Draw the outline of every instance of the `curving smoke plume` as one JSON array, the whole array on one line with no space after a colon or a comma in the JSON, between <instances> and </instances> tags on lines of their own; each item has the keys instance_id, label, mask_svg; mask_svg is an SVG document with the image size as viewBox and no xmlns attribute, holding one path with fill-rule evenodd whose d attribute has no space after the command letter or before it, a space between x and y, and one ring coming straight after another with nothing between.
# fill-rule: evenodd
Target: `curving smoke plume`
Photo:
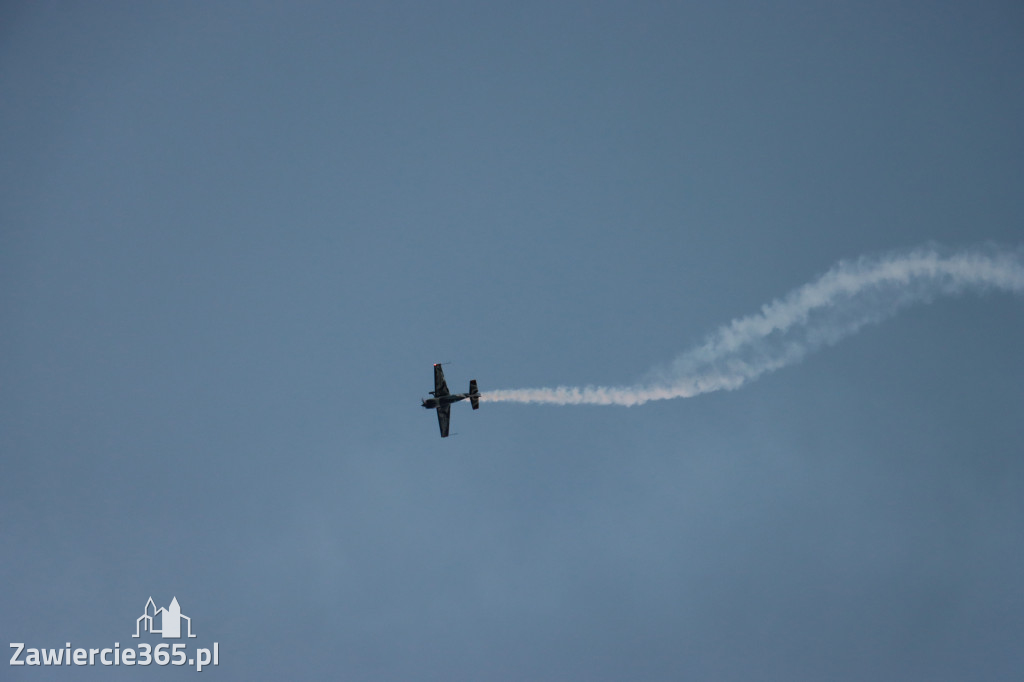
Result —
<instances>
[{"instance_id":1,"label":"curving smoke plume","mask_svg":"<svg viewBox=\"0 0 1024 682\"><path fill-rule=\"evenodd\" d=\"M719 390L733 390L762 375L801 361L807 354L849 336L867 324L878 323L911 304L929 302L937 296L972 291L998 290L1018 294L1024 293L1024 250L1008 251L990 247L948 252L934 245L904 252L840 262L823 276L762 307L758 313L734 320L711 334L703 344L679 356L667 369L652 372L647 379L631 386L614 387L594 386L495 390L484 394L482 400L566 405L570 404L639 405L654 400L690 397Z\"/></svg>"}]
</instances>

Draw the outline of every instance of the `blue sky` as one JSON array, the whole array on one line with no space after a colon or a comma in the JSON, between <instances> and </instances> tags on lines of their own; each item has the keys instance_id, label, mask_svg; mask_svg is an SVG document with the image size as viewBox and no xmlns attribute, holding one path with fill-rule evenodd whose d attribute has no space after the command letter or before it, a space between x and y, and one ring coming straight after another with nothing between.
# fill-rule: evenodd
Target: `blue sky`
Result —
<instances>
[{"instance_id":1,"label":"blue sky","mask_svg":"<svg viewBox=\"0 0 1024 682\"><path fill-rule=\"evenodd\" d=\"M1019 296L965 294L917 307L739 390L630 408L499 404L453 407L452 438L439 440L435 416L419 408L435 362L446 361L449 386L491 388L630 383L698 344L717 328L814 279L840 260L938 242L954 248L988 242L1016 248L1024 238L1023 9L1016 3L487 3L112 3L7 3L0 16L0 487L0 629L7 641L47 647L125 645L146 600L178 600L205 644L220 642L220 678L280 677L361 679L1005 679L1021 670L1024 621L1023 313ZM68 673L85 680L182 671L95 668ZM12 680L43 673L8 666Z\"/></svg>"}]
</instances>

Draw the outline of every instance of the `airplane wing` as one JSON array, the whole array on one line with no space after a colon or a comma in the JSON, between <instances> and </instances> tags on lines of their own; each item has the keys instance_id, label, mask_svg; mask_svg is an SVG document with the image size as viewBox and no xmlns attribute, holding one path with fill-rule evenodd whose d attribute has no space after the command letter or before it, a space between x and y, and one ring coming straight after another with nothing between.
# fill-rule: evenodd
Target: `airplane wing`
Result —
<instances>
[{"instance_id":1,"label":"airplane wing","mask_svg":"<svg viewBox=\"0 0 1024 682\"><path fill-rule=\"evenodd\" d=\"M451 405L449 404L436 407L441 436L443 438L449 436L449 428ZM443 384L443 377L442 379L442 386Z\"/></svg>"},{"instance_id":2,"label":"airplane wing","mask_svg":"<svg viewBox=\"0 0 1024 682\"><path fill-rule=\"evenodd\" d=\"M449 395L449 391L444 376L442 366L439 364L434 364L434 393L435 397L439 397Z\"/></svg>"}]
</instances>

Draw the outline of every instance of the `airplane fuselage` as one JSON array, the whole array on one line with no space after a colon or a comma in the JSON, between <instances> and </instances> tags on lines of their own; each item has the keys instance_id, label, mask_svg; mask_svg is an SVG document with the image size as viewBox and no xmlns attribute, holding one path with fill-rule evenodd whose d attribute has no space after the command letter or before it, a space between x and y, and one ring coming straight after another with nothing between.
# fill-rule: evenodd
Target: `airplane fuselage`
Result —
<instances>
[{"instance_id":1,"label":"airplane fuselage","mask_svg":"<svg viewBox=\"0 0 1024 682\"><path fill-rule=\"evenodd\" d=\"M432 409L445 405L449 405L456 402L469 398L471 394L467 393L461 394L450 394L439 397L433 397L422 401L422 407Z\"/></svg>"}]
</instances>

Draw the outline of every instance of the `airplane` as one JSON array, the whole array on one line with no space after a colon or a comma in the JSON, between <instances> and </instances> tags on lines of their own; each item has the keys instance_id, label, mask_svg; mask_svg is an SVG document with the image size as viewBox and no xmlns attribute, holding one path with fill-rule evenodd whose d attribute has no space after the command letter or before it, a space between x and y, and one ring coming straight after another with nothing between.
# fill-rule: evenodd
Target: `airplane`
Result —
<instances>
[{"instance_id":1,"label":"airplane","mask_svg":"<svg viewBox=\"0 0 1024 682\"><path fill-rule=\"evenodd\" d=\"M461 393L453 394L448 391L441 364L434 363L434 390L429 393L434 397L422 400L422 407L429 409L436 409L442 439L449 436L450 404L469 398L473 410L479 409L479 394L476 379L470 381L468 393Z\"/></svg>"}]
</instances>

